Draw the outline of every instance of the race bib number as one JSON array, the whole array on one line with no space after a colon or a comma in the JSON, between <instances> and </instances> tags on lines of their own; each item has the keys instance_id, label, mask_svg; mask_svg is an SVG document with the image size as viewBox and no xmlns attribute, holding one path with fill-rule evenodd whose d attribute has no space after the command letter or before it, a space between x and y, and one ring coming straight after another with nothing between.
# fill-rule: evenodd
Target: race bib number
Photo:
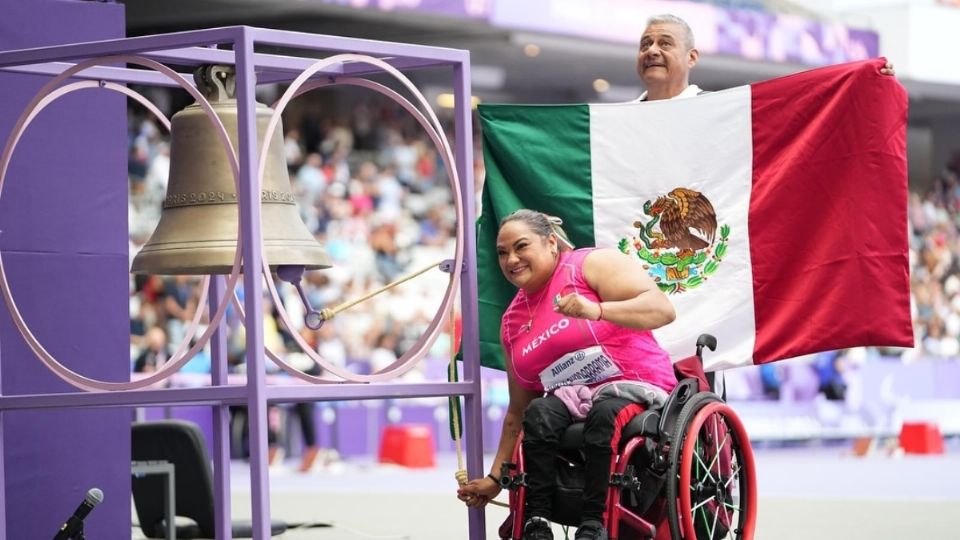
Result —
<instances>
[{"instance_id":1,"label":"race bib number","mask_svg":"<svg viewBox=\"0 0 960 540\"><path fill-rule=\"evenodd\" d=\"M562 386L573 385L591 385L621 375L621 371L603 352L601 347L598 345L566 354L543 370L540 374L540 379L545 391L550 392Z\"/></svg>"}]
</instances>

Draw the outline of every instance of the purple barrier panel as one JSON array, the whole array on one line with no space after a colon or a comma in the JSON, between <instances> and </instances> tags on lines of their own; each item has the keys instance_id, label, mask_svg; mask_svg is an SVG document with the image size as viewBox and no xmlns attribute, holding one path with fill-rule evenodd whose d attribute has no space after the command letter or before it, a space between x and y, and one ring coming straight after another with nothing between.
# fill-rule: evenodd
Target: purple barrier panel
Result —
<instances>
[{"instance_id":1,"label":"purple barrier panel","mask_svg":"<svg viewBox=\"0 0 960 540\"><path fill-rule=\"evenodd\" d=\"M751 400L758 400L765 399L762 380L760 372L761 366L747 366L741 368L725 370L723 373L723 379L727 400L731 402L737 402Z\"/></svg>"},{"instance_id":2,"label":"purple barrier panel","mask_svg":"<svg viewBox=\"0 0 960 540\"><path fill-rule=\"evenodd\" d=\"M449 453L456 453L456 444L454 438L449 413L448 404L445 402L436 406L434 420L436 440L436 447L438 452ZM464 453L472 433L465 431L467 425L463 421L463 408L461 404L460 416L461 420L460 425L460 443L461 449ZM488 443L489 432L485 424L482 428L485 439ZM486 416L486 412L484 412L484 419ZM497 428L499 431L499 424Z\"/></svg>"},{"instance_id":3,"label":"purple barrier panel","mask_svg":"<svg viewBox=\"0 0 960 540\"><path fill-rule=\"evenodd\" d=\"M336 448L336 436L334 426L337 410L336 404L330 403L322 403L315 407L314 418L314 422L317 439L317 444L322 448Z\"/></svg>"},{"instance_id":4,"label":"purple barrier panel","mask_svg":"<svg viewBox=\"0 0 960 540\"><path fill-rule=\"evenodd\" d=\"M432 427L435 423L434 412L435 406L431 405L409 404L400 401L389 405L387 411L387 419L390 424L424 424Z\"/></svg>"},{"instance_id":5,"label":"purple barrier panel","mask_svg":"<svg viewBox=\"0 0 960 540\"><path fill-rule=\"evenodd\" d=\"M819 418L816 404L812 401L806 402L771 401L743 401L735 404L736 413L743 423L751 440L801 440L817 438L823 435L823 426Z\"/></svg>"},{"instance_id":6,"label":"purple barrier panel","mask_svg":"<svg viewBox=\"0 0 960 540\"><path fill-rule=\"evenodd\" d=\"M942 382L947 387L951 386L949 381L937 381L937 375L934 370L937 363L924 361L914 362L910 364L903 364L896 360L879 360L865 362L860 368L864 401L876 403L891 403L900 398L908 397L914 399L929 398L937 393L936 386Z\"/></svg>"},{"instance_id":7,"label":"purple barrier panel","mask_svg":"<svg viewBox=\"0 0 960 540\"><path fill-rule=\"evenodd\" d=\"M336 419L333 425L337 451L344 457L361 457L376 458L381 430L385 422L385 413L380 402L371 401L363 402L350 402L339 406L336 410Z\"/></svg>"},{"instance_id":8,"label":"purple barrier panel","mask_svg":"<svg viewBox=\"0 0 960 540\"><path fill-rule=\"evenodd\" d=\"M960 399L960 362L956 361L932 361L931 366L933 372L934 392L930 397L936 399Z\"/></svg>"},{"instance_id":9,"label":"purple barrier panel","mask_svg":"<svg viewBox=\"0 0 960 540\"><path fill-rule=\"evenodd\" d=\"M277 444L281 445L288 456L299 456L303 454L304 447L306 446L306 437L303 432L303 427L298 408L299 404L291 403L286 403L278 406L282 415L282 423L277 434L278 439ZM314 417L309 419L314 424L316 420L316 413Z\"/></svg>"},{"instance_id":10,"label":"purple barrier panel","mask_svg":"<svg viewBox=\"0 0 960 540\"><path fill-rule=\"evenodd\" d=\"M447 399L438 399L433 407L432 418L435 434L435 445L438 452L447 453L455 452L456 446L453 437L453 432L451 428L449 402ZM458 413L461 420L461 431L462 427L463 412L461 404L461 409ZM462 441L462 447L465 448L465 441Z\"/></svg>"},{"instance_id":11,"label":"purple barrier panel","mask_svg":"<svg viewBox=\"0 0 960 540\"><path fill-rule=\"evenodd\" d=\"M168 407L144 407L142 410L142 421L155 421L168 419L170 412Z\"/></svg>"},{"instance_id":12,"label":"purple barrier panel","mask_svg":"<svg viewBox=\"0 0 960 540\"><path fill-rule=\"evenodd\" d=\"M287 456L298 456L302 454L305 444L305 438L297 412L294 406L286 404L282 406L283 413L283 425L279 435L280 439L278 442L283 446Z\"/></svg>"},{"instance_id":13,"label":"purple barrier panel","mask_svg":"<svg viewBox=\"0 0 960 540\"><path fill-rule=\"evenodd\" d=\"M445 381L448 379L449 361L445 359L433 357L429 357L423 360L423 376L425 380L432 381ZM458 370L460 370L461 366L458 366Z\"/></svg>"},{"instance_id":14,"label":"purple barrier panel","mask_svg":"<svg viewBox=\"0 0 960 540\"><path fill-rule=\"evenodd\" d=\"M496 453L502 429L503 419L506 412L506 408L500 405L490 405L484 408L483 425L483 449L484 453Z\"/></svg>"},{"instance_id":15,"label":"purple barrier panel","mask_svg":"<svg viewBox=\"0 0 960 540\"><path fill-rule=\"evenodd\" d=\"M213 443L213 416L211 407L207 406L189 406L185 407L178 407L172 408L172 418L193 422L198 425L204 436L208 451L212 455Z\"/></svg>"},{"instance_id":16,"label":"purple barrier panel","mask_svg":"<svg viewBox=\"0 0 960 540\"><path fill-rule=\"evenodd\" d=\"M780 400L789 402L793 401L800 402L811 401L818 395L820 383L818 376L813 366L808 364L796 362L786 362L784 367L780 393Z\"/></svg>"},{"instance_id":17,"label":"purple barrier panel","mask_svg":"<svg viewBox=\"0 0 960 540\"><path fill-rule=\"evenodd\" d=\"M484 390L484 408L482 421L483 437L483 452L489 454L496 454L502 429L503 420L506 413L509 400L509 392L507 383L506 372L485 368L481 370Z\"/></svg>"},{"instance_id":18,"label":"purple barrier panel","mask_svg":"<svg viewBox=\"0 0 960 540\"><path fill-rule=\"evenodd\" d=\"M437 414L434 420L435 432L435 445L438 452L443 453L455 452L455 444L452 435L446 406L444 405L442 409L438 409Z\"/></svg>"},{"instance_id":19,"label":"purple barrier panel","mask_svg":"<svg viewBox=\"0 0 960 540\"><path fill-rule=\"evenodd\" d=\"M207 446L208 452L212 452L213 444L213 417L210 407L204 406L164 407L144 407L142 417L143 421L153 421L169 419L173 419L187 421L197 424L204 436L205 442Z\"/></svg>"},{"instance_id":20,"label":"purple barrier panel","mask_svg":"<svg viewBox=\"0 0 960 540\"><path fill-rule=\"evenodd\" d=\"M64 97L40 113L21 140L11 160L0 203L0 244L12 294L32 331L46 348L71 368L88 376L119 381L129 377L127 227L125 99L115 93L89 90ZM121 538L130 536L130 431L131 411L122 409L94 410L51 409L3 413L3 493L0 537L15 539L50 538L94 486L102 490L105 499L86 520L87 538ZM124 36L124 7L116 3L0 0L0 51ZM0 349L4 395L77 391L51 374L29 351L5 308L0 309ZM0 72L0 140L5 142L22 110L49 78Z\"/></svg>"},{"instance_id":21,"label":"purple barrier panel","mask_svg":"<svg viewBox=\"0 0 960 540\"><path fill-rule=\"evenodd\" d=\"M446 452L454 450L455 446L451 437L447 409L446 400L433 404L404 404L394 405L399 412L399 419L390 423L403 424L420 424L431 427L434 435L434 445L436 450ZM388 410L388 420L393 420L392 410Z\"/></svg>"}]
</instances>

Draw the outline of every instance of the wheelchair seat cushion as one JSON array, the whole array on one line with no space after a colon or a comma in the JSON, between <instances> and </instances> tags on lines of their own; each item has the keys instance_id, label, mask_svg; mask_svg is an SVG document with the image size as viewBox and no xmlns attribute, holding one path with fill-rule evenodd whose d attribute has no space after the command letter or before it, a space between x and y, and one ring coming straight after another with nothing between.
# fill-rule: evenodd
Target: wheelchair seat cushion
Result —
<instances>
[{"instance_id":1,"label":"wheelchair seat cushion","mask_svg":"<svg viewBox=\"0 0 960 540\"><path fill-rule=\"evenodd\" d=\"M634 417L622 430L619 446L621 448L630 440L638 436L653 437L658 435L658 427L660 419L660 410L653 409L644 411ZM577 422L570 425L565 431L561 438L560 445L561 450L567 450L576 451L582 449L584 442L584 422Z\"/></svg>"}]
</instances>

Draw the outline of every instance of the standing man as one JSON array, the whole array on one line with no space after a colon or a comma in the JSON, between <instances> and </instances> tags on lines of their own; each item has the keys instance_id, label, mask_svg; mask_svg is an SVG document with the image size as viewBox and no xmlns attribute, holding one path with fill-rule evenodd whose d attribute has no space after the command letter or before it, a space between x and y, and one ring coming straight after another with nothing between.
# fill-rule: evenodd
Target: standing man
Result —
<instances>
[{"instance_id":1,"label":"standing man","mask_svg":"<svg viewBox=\"0 0 960 540\"><path fill-rule=\"evenodd\" d=\"M649 17L640 41L636 69L647 90L636 100L636 102L693 97L703 92L698 86L689 84L689 72L696 64L699 58L699 52L695 47L693 32L684 20L674 15L666 14Z\"/></svg>"},{"instance_id":2,"label":"standing man","mask_svg":"<svg viewBox=\"0 0 960 540\"><path fill-rule=\"evenodd\" d=\"M694 36L690 26L681 18L671 14L650 16L640 41L636 69L647 90L635 101L640 102L667 99L680 99L695 96L704 92L698 86L689 84L689 76L691 69L698 63L699 53L695 46ZM888 62L880 71L886 75L895 75L892 64Z\"/></svg>"}]
</instances>

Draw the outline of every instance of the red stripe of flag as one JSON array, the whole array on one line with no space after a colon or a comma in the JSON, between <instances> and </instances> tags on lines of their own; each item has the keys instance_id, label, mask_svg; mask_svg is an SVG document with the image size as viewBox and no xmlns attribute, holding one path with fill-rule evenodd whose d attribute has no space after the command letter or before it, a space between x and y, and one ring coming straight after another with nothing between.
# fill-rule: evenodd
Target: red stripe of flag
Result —
<instances>
[{"instance_id":1,"label":"red stripe of flag","mask_svg":"<svg viewBox=\"0 0 960 540\"><path fill-rule=\"evenodd\" d=\"M752 85L753 183L749 213L750 249L753 269L756 336L754 363L762 363L814 352L864 345L913 346L913 334L910 313L907 225L906 92L896 78L878 73L884 58L817 69Z\"/></svg>"}]
</instances>

